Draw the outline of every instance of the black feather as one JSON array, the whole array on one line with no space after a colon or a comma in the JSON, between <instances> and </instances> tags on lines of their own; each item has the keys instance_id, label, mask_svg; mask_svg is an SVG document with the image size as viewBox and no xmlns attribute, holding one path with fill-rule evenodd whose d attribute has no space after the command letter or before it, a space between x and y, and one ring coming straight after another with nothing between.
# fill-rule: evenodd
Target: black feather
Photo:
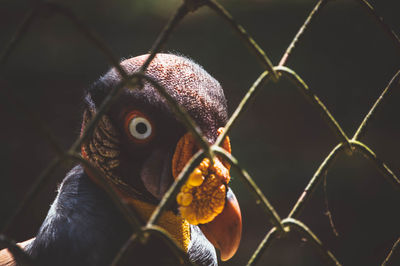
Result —
<instances>
[{"instance_id":1,"label":"black feather","mask_svg":"<svg viewBox=\"0 0 400 266\"><path fill-rule=\"evenodd\" d=\"M58 265L62 266L73 265L99 265L109 265L120 249L133 232L122 216L115 207L104 191L97 187L84 172L82 166L76 166L68 174L60 186L57 197L53 203L35 239L26 249L38 265ZM172 255L172 251L159 239L152 237L146 245L136 245L123 260L124 265L178 265L179 261ZM192 240L189 251L189 258L199 265L216 265L217 260L215 250L197 226L191 226L191 232Z\"/></svg>"},{"instance_id":2,"label":"black feather","mask_svg":"<svg viewBox=\"0 0 400 266\"><path fill-rule=\"evenodd\" d=\"M49 211L47 216L40 229L35 240L27 250L37 261L38 265L108 265L122 244L129 236L131 231L128 225L122 218L105 193L101 189L94 185L85 173L82 167L78 166L70 171L60 186L58 194Z\"/></svg>"},{"instance_id":3,"label":"black feather","mask_svg":"<svg viewBox=\"0 0 400 266\"><path fill-rule=\"evenodd\" d=\"M80 165L69 172L60 186L57 197L53 203L35 239L26 249L39 265L109 265L119 250L131 235L133 231L103 190L93 183ZM171 159L177 141L186 131L170 109L165 100L148 82L144 82L143 88L139 90L123 89L122 94L105 115L118 134L118 147L120 154L120 163L113 174L117 175L125 182L149 198L158 201L145 187L141 180L141 175L155 176L162 175L173 180L170 169ZM200 66L186 58L172 55L158 54L153 63L149 65L146 74L159 82L180 105L185 108L199 126L211 144L215 141L218 128L225 125L227 118L226 100L221 85ZM127 265L176 265L180 262L171 254L171 250L158 237L151 237L146 245L139 244L134 247L124 259ZM123 116L124 108L139 110L151 117L159 133L149 145L135 146L129 142L123 128L124 123ZM120 84L121 78L115 69L112 69L85 91L85 102L87 109L94 113L111 90ZM190 259L200 265L217 265L217 259L215 249L197 226L191 226L191 241L188 252ZM130 75L138 70L147 56L142 56L122 61L122 66ZM148 172L142 169L147 167Z\"/></svg>"}]
</instances>

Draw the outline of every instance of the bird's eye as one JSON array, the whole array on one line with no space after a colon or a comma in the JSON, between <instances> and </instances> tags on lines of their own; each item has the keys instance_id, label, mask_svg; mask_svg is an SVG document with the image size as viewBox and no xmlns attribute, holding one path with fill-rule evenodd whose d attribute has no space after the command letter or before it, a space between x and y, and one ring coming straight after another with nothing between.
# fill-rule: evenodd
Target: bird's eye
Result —
<instances>
[{"instance_id":1,"label":"bird's eye","mask_svg":"<svg viewBox=\"0 0 400 266\"><path fill-rule=\"evenodd\" d=\"M145 115L138 111L132 111L126 116L125 125L125 129L130 138L135 142L140 143L144 143L150 140L154 134L154 132L152 124L149 119Z\"/></svg>"}]
</instances>

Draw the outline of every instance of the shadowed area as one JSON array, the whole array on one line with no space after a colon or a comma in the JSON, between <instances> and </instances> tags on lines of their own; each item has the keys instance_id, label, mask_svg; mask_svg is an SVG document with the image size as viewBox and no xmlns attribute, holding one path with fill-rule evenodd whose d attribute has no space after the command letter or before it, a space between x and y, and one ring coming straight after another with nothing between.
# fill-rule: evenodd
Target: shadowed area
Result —
<instances>
[{"instance_id":1,"label":"shadowed area","mask_svg":"<svg viewBox=\"0 0 400 266\"><path fill-rule=\"evenodd\" d=\"M372 105L399 67L399 54L391 41L362 9L355 2L340 0L329 3L300 42L287 65L296 71L322 100L349 136L353 134ZM269 84L264 87L230 133L233 154L254 179L282 217L287 215L315 171L337 142L336 137L319 115L290 82L283 79L277 84ZM10 91L46 122L62 147L68 148L79 135L84 89L108 70L109 65L102 55L90 44L62 17L42 14L2 70L0 81L1 90ZM357 154L351 157L344 155L339 157L327 175L327 192L329 205L338 236L334 236L327 216L323 188L319 187L299 218L313 231L344 265L376 265L381 263L400 233L399 195L368 160ZM191 57L216 78L224 88L231 114L247 90L262 71L256 59L225 24L208 9L204 8L186 18L168 42L165 50ZM2 142L0 172L1 225L17 205L35 179L55 155L50 146L16 104L7 98L0 97L1 138ZM66 3L106 41L120 59L146 53L179 2L170 0L163 6L155 1L87 1L80 3ZM255 39L276 64L316 1L254 1L220 1ZM379 109L363 141L399 175L400 166L398 157L400 129L398 121L400 92L395 89ZM241 205L243 220L243 238L237 255L222 265L244 265L271 226L268 219L233 170L231 184ZM35 200L29 203L7 232L7 236L19 241L28 239L36 233L55 196L57 185L69 170L61 167L53 174L49 183L43 187ZM294 235L275 242L262 258L259 265L322 265L318 252L307 242ZM30 5L22 1L4 1L0 11L1 47L5 44ZM376 10L396 32L400 32L399 2L392 1L370 1ZM400 261L396 253L392 261Z\"/></svg>"}]
</instances>

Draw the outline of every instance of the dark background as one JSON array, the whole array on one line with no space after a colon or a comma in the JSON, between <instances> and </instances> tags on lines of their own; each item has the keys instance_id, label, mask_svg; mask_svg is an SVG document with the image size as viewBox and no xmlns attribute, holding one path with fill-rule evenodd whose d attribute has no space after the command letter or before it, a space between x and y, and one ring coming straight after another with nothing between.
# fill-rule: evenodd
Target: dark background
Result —
<instances>
[{"instance_id":1,"label":"dark background","mask_svg":"<svg viewBox=\"0 0 400 266\"><path fill-rule=\"evenodd\" d=\"M108 62L64 17L46 14L36 21L0 73L0 90L11 92L27 106L23 112L13 101L2 95L0 101L0 210L0 224L4 222L24 196L30 186L55 155L48 142L37 131L32 121L26 118L26 112L37 113L49 126L60 144L67 149L79 135L82 105L82 91L109 68ZM399 51L388 37L355 1L340 0L329 3L298 45L288 63L320 97L348 135L352 136L366 114L390 79L399 69ZM255 180L281 216L286 216L323 160L338 142L337 138L317 112L289 81L282 79L279 83L266 85L230 133L234 154ZM344 265L380 265L393 244L400 235L400 195L371 163L360 155L340 156L327 175L327 197L339 237L334 235L325 212L323 187L319 186L300 217ZM257 60L224 22L206 7L185 18L166 46L164 50L189 56L199 63L224 86L231 114L247 90L263 70ZM83 1L62 1L68 6L105 40L120 59L146 53L167 21L179 4L178 0L158 1L154 0L126 1L87 0ZM317 1L305 0L242 1L220 1L256 40L276 65L281 56ZM399 175L400 93L397 89L383 103L363 141ZM243 239L237 255L224 265L244 265L271 226L267 216L258 206L242 181L235 177L231 184L240 202L243 214ZM27 205L6 234L19 241L32 237L40 225L56 193L56 188L68 169L61 167L41 189L37 197ZM260 265L324 265L317 251L294 233L289 238L277 240L263 256ZM3 48L30 7L29 1L2 0L0 4L0 48ZM398 0L370 1L379 13L396 32L400 32L400 4ZM391 265L400 265L400 258L398 250Z\"/></svg>"}]
</instances>

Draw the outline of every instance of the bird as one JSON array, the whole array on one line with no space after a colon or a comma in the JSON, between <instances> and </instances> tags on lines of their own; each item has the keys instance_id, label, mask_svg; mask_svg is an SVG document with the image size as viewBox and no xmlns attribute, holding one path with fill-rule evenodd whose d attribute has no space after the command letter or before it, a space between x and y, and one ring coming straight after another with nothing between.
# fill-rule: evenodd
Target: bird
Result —
<instances>
[{"instance_id":1,"label":"bird","mask_svg":"<svg viewBox=\"0 0 400 266\"><path fill-rule=\"evenodd\" d=\"M100 119L93 131L81 147L81 155L102 173L121 198L139 214L141 221L146 222L166 192L195 152L200 149L192 135L174 113L165 99L150 82L142 81L141 88L134 89L124 85L118 98ZM37 265L110 265L120 249L133 233L132 228L104 190L93 172L82 164L78 164L68 172L58 188L57 195L36 236L20 245ZM240 242L242 227L242 219L238 202L228 183L230 178L229 163L218 157L212 162L206 157L195 169L179 192L175 202L161 217L158 223L188 255L190 261L199 265L218 265L218 256L223 260L228 260L235 254ZM227 102L221 84L190 58L168 53L157 53L144 73L164 87L166 91L193 119L209 144L213 144L221 133L228 119ZM123 79L116 68L112 68L85 90L81 135L111 90L122 83ZM169 248L155 235L145 244L138 243L121 262L125 265L179 265ZM129 76L138 71L150 55L145 54L124 60L119 64ZM6 249L0 252L0 265L16 265L15 260ZM227 136L221 146L231 153L230 141Z\"/></svg>"}]
</instances>

